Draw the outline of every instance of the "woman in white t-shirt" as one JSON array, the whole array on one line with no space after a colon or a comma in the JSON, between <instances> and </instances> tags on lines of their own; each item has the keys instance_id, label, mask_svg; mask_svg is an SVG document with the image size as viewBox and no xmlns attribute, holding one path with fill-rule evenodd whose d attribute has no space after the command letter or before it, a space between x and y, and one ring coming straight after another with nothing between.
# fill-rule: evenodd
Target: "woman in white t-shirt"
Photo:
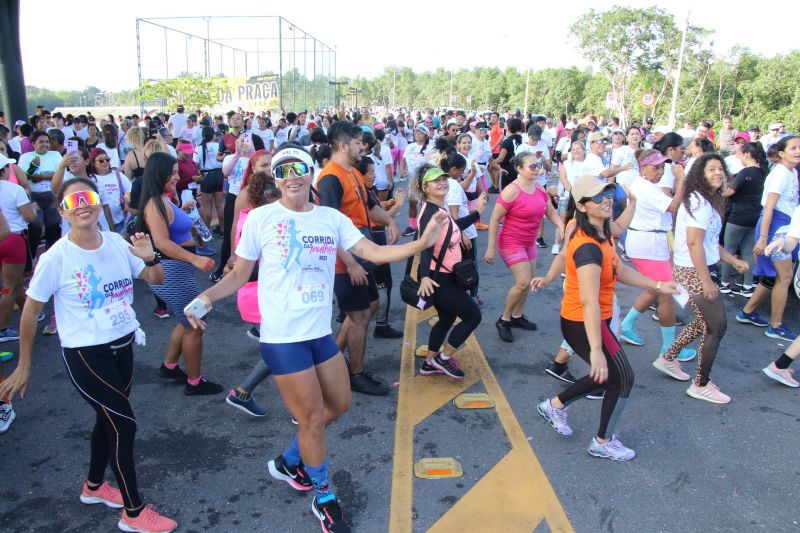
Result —
<instances>
[{"instance_id":1,"label":"woman in white t-shirt","mask_svg":"<svg viewBox=\"0 0 800 533\"><path fill-rule=\"evenodd\" d=\"M627 232L625 250L638 272L656 281L665 282L673 281L670 249L667 235L672 229L672 220L683 198L683 179L676 181L674 197L667 194L657 185L663 174L666 158L657 150L646 149L638 151L636 165L640 173L630 185L631 194L637 199L637 205ZM621 324L620 340L640 347L645 343L636 330L636 320L658 301L659 318L662 342L659 354L663 353L673 344L675 336L675 307L672 295L646 290L639 295ZM697 355L693 349L684 348L678 357L678 361L689 361Z\"/></svg>"},{"instance_id":2,"label":"woman in white t-shirt","mask_svg":"<svg viewBox=\"0 0 800 533\"><path fill-rule=\"evenodd\" d=\"M163 280L163 272L147 235L132 235L132 247L117 234L97 231L100 201L94 182L78 177L64 186L58 198L60 215L70 221L71 231L41 256L27 292L27 300L22 311L19 362L15 371L0 387L0 397L24 396L28 386L37 319L47 301L52 297L58 315L62 357L71 381L79 393L97 413L91 435L91 451L88 474L82 485L80 502L124 509L118 526L125 531L171 531L177 527L177 522L160 515L144 504L138 492L133 450L136 421L129 399L133 377L133 342L143 343L144 338L133 310L133 278L138 277L150 283ZM119 490L103 480L108 466L114 471Z\"/></svg>"},{"instance_id":3,"label":"woman in white t-shirt","mask_svg":"<svg viewBox=\"0 0 800 533\"><path fill-rule=\"evenodd\" d=\"M423 124L414 129L414 143L407 146L403 157L405 173L409 177L408 184L408 214L409 226L404 230L403 236L412 236L416 230L417 224L418 204L422 199L421 194L417 186L417 171L426 163L426 156L433 151L433 146L430 141L428 129Z\"/></svg>"},{"instance_id":4,"label":"woman in white t-shirt","mask_svg":"<svg viewBox=\"0 0 800 533\"><path fill-rule=\"evenodd\" d=\"M97 185L97 180L89 157L89 153L85 148L81 148L76 152L65 154L61 160L55 172L51 181L53 190L57 191L61 189L63 183L66 183L76 178L85 178L93 182ZM103 189L99 189L99 193L101 201L103 216L99 217L99 228L104 231L109 231L113 224L113 220L108 199ZM70 230L69 219L63 219L61 225L61 234L63 238Z\"/></svg>"},{"instance_id":5,"label":"woman in white t-shirt","mask_svg":"<svg viewBox=\"0 0 800 533\"><path fill-rule=\"evenodd\" d=\"M584 175L586 152L585 144L582 142L573 142L569 148L569 154L564 154L566 160L562 162L558 169L559 181L557 193L558 195L558 203L557 210L562 220L566 220L567 207L569 205L572 186L577 178ZM557 230L554 236L554 249L558 246L559 252L562 241Z\"/></svg>"},{"instance_id":6,"label":"woman in white t-shirt","mask_svg":"<svg viewBox=\"0 0 800 533\"><path fill-rule=\"evenodd\" d=\"M789 287L792 281L792 262L797 260L797 247L789 255L779 250L772 253L769 257L764 254L765 247L774 240L780 228L790 224L791 216L798 204L798 173L796 168L800 161L800 137L786 136L775 145L779 159L765 180L761 201L763 210L755 229L757 238L754 250L756 257L756 264L753 273L761 278L751 298L737 316L739 322L749 323L767 328L765 336L792 341L798 336L782 322ZM766 297L771 292L771 312L769 321L758 315L757 310L759 305Z\"/></svg>"},{"instance_id":7,"label":"woman in white t-shirt","mask_svg":"<svg viewBox=\"0 0 800 533\"><path fill-rule=\"evenodd\" d=\"M263 140L265 149L271 152L273 151L275 142L275 136L272 130L270 121L260 116L255 119L258 127L253 129L252 133L259 136Z\"/></svg>"},{"instance_id":8,"label":"woman in white t-shirt","mask_svg":"<svg viewBox=\"0 0 800 533\"><path fill-rule=\"evenodd\" d=\"M195 148L193 160L200 170L203 178L200 184L201 197L200 202L200 213L206 225L210 228L215 211L220 225L224 220L225 193L223 189L224 176L222 170L222 163L215 158L220 145L214 141L215 130L211 127L204 127L202 133L202 140Z\"/></svg>"},{"instance_id":9,"label":"woman in white t-shirt","mask_svg":"<svg viewBox=\"0 0 800 533\"><path fill-rule=\"evenodd\" d=\"M748 264L727 252L719 243L724 202L721 192L727 177L723 158L718 153L701 155L686 178L684 198L677 212L675 230L673 275L675 281L686 289L695 319L682 330L675 341L653 364L656 369L679 381L689 381L692 377L683 371L676 358L685 347L699 337L697 368L694 380L686 392L690 397L719 404L729 403L732 399L710 381L711 369L727 326L725 307L717 286L711 278L709 267L716 264L721 260L731 265L739 272L748 270Z\"/></svg>"},{"instance_id":10,"label":"woman in white t-shirt","mask_svg":"<svg viewBox=\"0 0 800 533\"><path fill-rule=\"evenodd\" d=\"M31 199L38 205L37 220L29 227L29 243L38 243L41 238L43 230L48 248L61 236L60 219L55 204L51 184L52 178L62 158L59 152L51 151L49 137L43 130L31 134L31 141L35 151L22 154L19 159L18 165L27 175L30 183ZM35 249L31 249L32 255L35 255Z\"/></svg>"},{"instance_id":11,"label":"woman in white t-shirt","mask_svg":"<svg viewBox=\"0 0 800 533\"><path fill-rule=\"evenodd\" d=\"M420 239L396 246L379 246L365 239L348 218L336 210L309 203L313 161L305 150L291 146L278 151L272 159L272 173L281 192L280 201L252 210L244 224L233 269L217 284L198 296L194 304L210 309L212 302L232 295L249 280L254 267L258 261L259 306L261 314L260 343L261 356L272 371L281 397L292 416L299 422L299 431L286 450L268 464L270 474L299 491L316 491L311 507L326 531L335 531L343 521L342 510L329 481L325 447L325 427L347 411L352 401L346 363L332 336L331 324L334 271L337 249L341 248L376 264L395 262L411 256L434 244L448 219L444 213L437 217ZM194 327L207 327L199 315L187 314Z\"/></svg>"},{"instance_id":12,"label":"woman in white t-shirt","mask_svg":"<svg viewBox=\"0 0 800 533\"><path fill-rule=\"evenodd\" d=\"M119 155L118 136L116 127L112 124L108 124L102 128L103 134L103 142L98 144L97 148L101 149L106 152L110 159L110 168L119 169L121 166Z\"/></svg>"},{"instance_id":13,"label":"woman in white t-shirt","mask_svg":"<svg viewBox=\"0 0 800 533\"><path fill-rule=\"evenodd\" d=\"M106 152L98 148L92 151L89 156L90 162L94 170L94 175L99 189L107 200L113 225L112 230L117 233L124 234L127 220L126 214L127 204L126 196L131 192L131 181L120 170L111 168L111 159Z\"/></svg>"},{"instance_id":14,"label":"woman in white t-shirt","mask_svg":"<svg viewBox=\"0 0 800 533\"><path fill-rule=\"evenodd\" d=\"M630 188L634 180L640 175L635 152L641 148L641 133L638 127L633 126L629 127L625 137L627 144L613 149L612 154L611 166L612 170L619 171L616 175L616 182Z\"/></svg>"},{"instance_id":15,"label":"woman in white t-shirt","mask_svg":"<svg viewBox=\"0 0 800 533\"><path fill-rule=\"evenodd\" d=\"M0 299L0 342L13 341L19 339L19 332L8 326L15 302L21 309L25 302L23 283L23 276L28 255L27 243L23 235L30 223L36 220L36 207L22 187L7 180L12 175L12 165L15 161L3 157L0 162L3 166L0 170L0 209L7 223L9 232L6 238L0 241L0 261L2 265L2 276L3 290Z\"/></svg>"}]
</instances>

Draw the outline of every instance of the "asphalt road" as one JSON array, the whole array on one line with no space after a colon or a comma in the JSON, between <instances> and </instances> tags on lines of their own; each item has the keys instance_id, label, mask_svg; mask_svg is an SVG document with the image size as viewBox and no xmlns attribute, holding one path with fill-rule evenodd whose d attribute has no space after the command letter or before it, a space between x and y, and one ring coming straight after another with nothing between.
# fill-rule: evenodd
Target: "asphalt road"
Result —
<instances>
[{"instance_id":1,"label":"asphalt road","mask_svg":"<svg viewBox=\"0 0 800 533\"><path fill-rule=\"evenodd\" d=\"M516 332L514 344L501 343L493 326L513 277L502 264L480 266L484 318L475 335L575 531L639 532L644 531L800 531L797 448L800 408L798 392L769 380L760 372L786 345L766 337L761 329L736 323L733 316L744 300L724 295L730 323L713 371L714 381L734 399L728 406L716 406L687 397L685 384L669 379L651 367L661 341L657 325L648 318L640 320L639 331L648 344L643 347L625 347L637 376L633 393L617 429L623 442L638 452L635 461L619 463L591 458L585 451L598 422L600 402L585 400L574 404L569 417L575 433L570 439L558 435L536 414L535 403L558 392L562 385L542 372L561 340L558 319L561 291L557 283L528 299L527 315L540 326L538 332ZM286 484L273 481L266 472L266 461L281 452L295 431L270 379L257 389L254 397L270 411L266 418L253 419L225 404L223 395L187 398L180 388L156 375L174 320L157 320L151 313L155 303L146 286L137 281L135 309L148 336L148 346L136 349L136 374L132 400L138 419L136 451L140 489L146 501L179 522L180 531L320 531L310 511L310 496L294 493ZM0 441L0 531L71 532L115 531L119 512L100 506L84 506L77 500L88 463L88 437L95 414L68 383L56 338L38 336L28 398L14 402L18 418ZM356 532L382 532L388 530L397 399L397 388L387 397L355 396L352 410L327 430L333 485ZM414 530L425 531L509 450L509 442L493 411L456 412L448 405L416 427L414 456L457 456L465 470L462 479L414 481ZM233 299L216 306L205 340L204 369L209 378L232 387L244 378L258 357L257 344L246 336ZM370 340L367 349L367 368L390 383L397 382L402 341ZM391 321L400 330L405 313L396 288ZM791 296L785 322L800 331L797 300ZM617 293L625 313L637 292L621 285ZM414 344L426 344L428 327L422 325ZM542 249L540 272L544 272L552 257ZM571 369L580 376L588 367L576 360ZM396 285L401 278L402 265L394 265ZM485 250L486 232L480 232L479 248ZM499 522L495 531L513 531ZM4 365L7 374L15 367L13 362ZM198 274L202 287L211 283ZM16 342L2 348L16 351ZM694 362L684 366L692 374ZM549 531L545 523L535 531Z\"/></svg>"}]
</instances>

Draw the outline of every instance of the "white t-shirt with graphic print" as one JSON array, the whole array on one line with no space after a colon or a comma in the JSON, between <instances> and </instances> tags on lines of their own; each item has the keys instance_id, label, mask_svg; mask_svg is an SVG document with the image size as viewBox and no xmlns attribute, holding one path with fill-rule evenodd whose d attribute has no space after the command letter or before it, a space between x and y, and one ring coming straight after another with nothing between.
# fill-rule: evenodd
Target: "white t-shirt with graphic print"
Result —
<instances>
[{"instance_id":1,"label":"white t-shirt with graphic print","mask_svg":"<svg viewBox=\"0 0 800 533\"><path fill-rule=\"evenodd\" d=\"M364 237L346 216L332 208L317 206L306 212L291 211L276 202L252 210L244 223L236 254L246 260L259 261L258 300L262 318L259 341L266 343L289 343L316 339L331 334L332 303L337 247L348 250Z\"/></svg>"},{"instance_id":2,"label":"white t-shirt with graphic print","mask_svg":"<svg viewBox=\"0 0 800 533\"><path fill-rule=\"evenodd\" d=\"M102 231L102 245L97 250L86 250L76 245L68 238L61 238L40 258L26 294L30 298L44 303L54 296L55 313L58 318L58 333L63 347L74 348L108 343L135 331L139 326L133 307L133 278L138 276L145 267L144 262L129 252L130 244L118 234Z\"/></svg>"},{"instance_id":3,"label":"white t-shirt with graphic print","mask_svg":"<svg viewBox=\"0 0 800 533\"><path fill-rule=\"evenodd\" d=\"M685 267L693 267L687 242L687 228L691 227L705 230L703 245L707 265L712 265L720 262L719 243L719 236L722 226L720 215L707 200L695 191L691 196L689 204L692 210L691 215L687 211L685 206L682 202L677 213L676 220L674 250L674 256L673 260L675 265Z\"/></svg>"}]
</instances>

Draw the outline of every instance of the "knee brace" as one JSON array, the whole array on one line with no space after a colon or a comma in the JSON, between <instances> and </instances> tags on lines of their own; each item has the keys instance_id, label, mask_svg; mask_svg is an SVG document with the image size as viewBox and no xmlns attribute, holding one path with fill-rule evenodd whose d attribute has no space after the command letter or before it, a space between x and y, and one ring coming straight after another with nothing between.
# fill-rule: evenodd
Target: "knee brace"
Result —
<instances>
[{"instance_id":1,"label":"knee brace","mask_svg":"<svg viewBox=\"0 0 800 533\"><path fill-rule=\"evenodd\" d=\"M765 277L760 277L759 282L761 285L770 290L774 288L776 280L774 277L767 277L763 276Z\"/></svg>"}]
</instances>

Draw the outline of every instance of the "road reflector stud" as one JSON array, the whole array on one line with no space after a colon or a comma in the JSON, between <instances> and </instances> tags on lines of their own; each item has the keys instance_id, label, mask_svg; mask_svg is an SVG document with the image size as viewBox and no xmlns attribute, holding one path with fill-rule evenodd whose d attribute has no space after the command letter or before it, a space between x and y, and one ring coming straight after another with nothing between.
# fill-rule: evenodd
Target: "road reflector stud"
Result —
<instances>
[{"instance_id":1,"label":"road reflector stud","mask_svg":"<svg viewBox=\"0 0 800 533\"><path fill-rule=\"evenodd\" d=\"M453 402L456 407L460 409L489 409L495 407L495 402L487 393L464 393L455 398Z\"/></svg>"},{"instance_id":2,"label":"road reflector stud","mask_svg":"<svg viewBox=\"0 0 800 533\"><path fill-rule=\"evenodd\" d=\"M426 344L422 344L424 345L421 345L416 349L415 354L418 357L427 357L428 353L428 345Z\"/></svg>"},{"instance_id":3,"label":"road reflector stud","mask_svg":"<svg viewBox=\"0 0 800 533\"><path fill-rule=\"evenodd\" d=\"M414 473L416 477L426 479L454 478L463 476L463 471L461 465L455 458L449 457L443 457L441 458L424 458L419 460L414 466Z\"/></svg>"}]
</instances>

